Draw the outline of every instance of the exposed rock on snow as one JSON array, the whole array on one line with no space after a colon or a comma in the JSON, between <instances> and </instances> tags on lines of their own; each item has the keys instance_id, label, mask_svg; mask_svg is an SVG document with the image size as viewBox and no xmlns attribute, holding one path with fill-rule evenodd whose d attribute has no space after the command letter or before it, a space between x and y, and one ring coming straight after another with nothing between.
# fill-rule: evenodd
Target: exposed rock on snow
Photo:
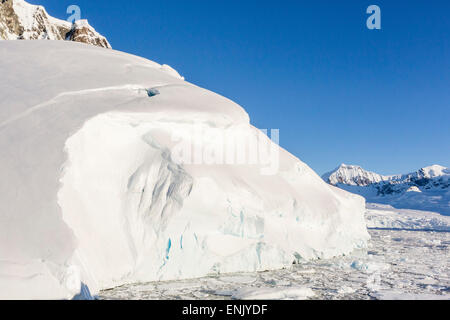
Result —
<instances>
[{"instance_id":1,"label":"exposed rock on snow","mask_svg":"<svg viewBox=\"0 0 450 320\"><path fill-rule=\"evenodd\" d=\"M303 260L341 255L366 245L368 238L364 217L364 199L327 184L305 164L273 143L250 124L248 114L238 105L223 97L183 81L176 71L145 59L115 51L63 41L1 41L0 49L0 166L0 298L71 298L81 291L96 295L100 290L128 283L189 278L218 273L275 269ZM260 174L264 163L232 165L196 163L183 165L173 160L173 153L179 143L189 140L192 127L225 131L241 139L265 143L279 153L279 170L270 176ZM190 140L193 145L203 143L209 151L225 147L218 140L201 135ZM156 89L160 94L149 96L148 88Z\"/></svg>"},{"instance_id":2,"label":"exposed rock on snow","mask_svg":"<svg viewBox=\"0 0 450 320\"><path fill-rule=\"evenodd\" d=\"M29 4L23 0L2 0L0 3L0 40L66 40L80 42L106 48L111 48L109 42L101 35L85 20L80 20L72 24L66 21L54 18L48 15L44 7Z\"/></svg>"},{"instance_id":3,"label":"exposed rock on snow","mask_svg":"<svg viewBox=\"0 0 450 320\"><path fill-rule=\"evenodd\" d=\"M358 166L342 165L333 171L322 176L325 181L342 189L364 196L368 202L388 204L400 208L430 211L438 212L446 215L450 215L450 170L444 166L435 165L423 168L415 172L401 175L384 176L371 172L365 170Z\"/></svg>"},{"instance_id":4,"label":"exposed rock on snow","mask_svg":"<svg viewBox=\"0 0 450 320\"><path fill-rule=\"evenodd\" d=\"M72 26L70 31L66 35L65 40L73 41L78 42L84 43L106 48L112 48L106 38L101 35L97 32L96 32L94 28L90 26L87 20L80 20L75 22Z\"/></svg>"}]
</instances>

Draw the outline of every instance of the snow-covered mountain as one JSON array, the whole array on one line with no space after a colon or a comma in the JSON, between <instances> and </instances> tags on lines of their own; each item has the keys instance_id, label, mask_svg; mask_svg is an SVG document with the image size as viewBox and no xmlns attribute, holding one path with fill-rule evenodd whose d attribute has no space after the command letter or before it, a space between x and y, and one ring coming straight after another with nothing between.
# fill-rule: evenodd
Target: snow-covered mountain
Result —
<instances>
[{"instance_id":1,"label":"snow-covered mountain","mask_svg":"<svg viewBox=\"0 0 450 320\"><path fill-rule=\"evenodd\" d=\"M376 173L370 172L365 170L358 166L342 164L339 167L332 171L323 175L323 179L327 182L333 185L344 184L348 185L361 186L366 186L374 183L378 183L389 179L389 177L383 176Z\"/></svg>"},{"instance_id":2,"label":"snow-covered mountain","mask_svg":"<svg viewBox=\"0 0 450 320\"><path fill-rule=\"evenodd\" d=\"M201 277L207 274L277 269L303 259L326 258L351 252L355 248L364 247L369 237L364 219L365 203L363 198L327 184L307 165L277 145L250 124L249 116L242 107L219 95L186 82L174 69L136 56L69 41L0 41L0 264L0 298L70 298L89 287L92 295L103 289L129 283ZM179 163L179 152L203 146L203 155L219 152L230 145L219 138L222 133L237 141L252 141L238 152L247 159L253 146L267 146L279 168L268 175L263 173L270 163L257 161L222 163L207 161Z\"/></svg>"},{"instance_id":3,"label":"snow-covered mountain","mask_svg":"<svg viewBox=\"0 0 450 320\"><path fill-rule=\"evenodd\" d=\"M66 21L51 17L42 6L32 5L23 0L1 0L0 5L0 40L65 40L85 43L106 48L111 48L107 39L101 35L85 20L78 20L72 24Z\"/></svg>"},{"instance_id":4,"label":"snow-covered mountain","mask_svg":"<svg viewBox=\"0 0 450 320\"><path fill-rule=\"evenodd\" d=\"M415 172L389 176L385 176L365 170L358 166L342 164L341 166L330 172L323 175L322 178L330 184L351 192L364 196L368 202L381 203L388 204L399 208L423 210L438 212L446 215L450 215L450 169L439 165L435 165L422 168Z\"/></svg>"}]
</instances>

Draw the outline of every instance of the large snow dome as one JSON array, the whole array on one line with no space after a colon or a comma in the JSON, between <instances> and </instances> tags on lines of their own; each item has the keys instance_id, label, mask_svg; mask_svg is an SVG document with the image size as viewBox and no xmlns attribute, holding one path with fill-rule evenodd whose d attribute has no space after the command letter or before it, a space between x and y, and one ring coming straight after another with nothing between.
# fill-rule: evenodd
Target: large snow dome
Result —
<instances>
[{"instance_id":1,"label":"large snow dome","mask_svg":"<svg viewBox=\"0 0 450 320\"><path fill-rule=\"evenodd\" d=\"M328 185L305 164L278 146L250 124L248 115L240 106L221 96L188 83L174 69L132 55L71 42L45 41L5 41L0 44L0 298L32 298L69 299L82 292L96 294L99 290L127 283L197 277L213 273L252 271L280 268L304 259L325 258L347 253L366 244L369 237L364 224L364 199ZM230 137L234 141L254 141L243 146L244 161L219 161L213 156L207 161L205 154L220 155ZM254 144L268 146L267 162L249 158ZM196 153L199 145L203 161L183 161L183 151Z\"/></svg>"}]
</instances>

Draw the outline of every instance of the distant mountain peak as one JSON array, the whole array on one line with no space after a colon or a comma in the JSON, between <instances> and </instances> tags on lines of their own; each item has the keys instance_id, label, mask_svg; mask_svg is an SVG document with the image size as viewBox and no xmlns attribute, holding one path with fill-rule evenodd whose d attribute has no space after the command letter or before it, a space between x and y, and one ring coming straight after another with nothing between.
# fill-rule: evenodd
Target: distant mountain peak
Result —
<instances>
[{"instance_id":1,"label":"distant mountain peak","mask_svg":"<svg viewBox=\"0 0 450 320\"><path fill-rule=\"evenodd\" d=\"M366 186L370 184L379 182L384 180L386 177L383 176L376 173L364 170L362 167L355 165L348 165L344 163L338 167L334 170L322 176L325 181L333 185L344 184L351 185Z\"/></svg>"},{"instance_id":2,"label":"distant mountain peak","mask_svg":"<svg viewBox=\"0 0 450 320\"><path fill-rule=\"evenodd\" d=\"M86 20L79 20L72 24L66 21L51 17L42 6L30 4L23 0L1 0L0 5L0 40L65 40L79 42L106 48L112 48L106 38L98 33Z\"/></svg>"},{"instance_id":3,"label":"distant mountain peak","mask_svg":"<svg viewBox=\"0 0 450 320\"><path fill-rule=\"evenodd\" d=\"M351 192L359 194L365 197L368 202L389 204L400 208L404 208L433 211L450 215L450 172L449 168L439 165L433 165L422 168L414 172L403 174L387 176L364 170L361 166L341 164L338 168L322 176L325 181L330 184Z\"/></svg>"},{"instance_id":4,"label":"distant mountain peak","mask_svg":"<svg viewBox=\"0 0 450 320\"><path fill-rule=\"evenodd\" d=\"M431 166L425 167L420 169L419 172L423 174L425 178L432 178L439 177L445 175L450 174L450 172L449 168L439 165L433 165Z\"/></svg>"}]
</instances>

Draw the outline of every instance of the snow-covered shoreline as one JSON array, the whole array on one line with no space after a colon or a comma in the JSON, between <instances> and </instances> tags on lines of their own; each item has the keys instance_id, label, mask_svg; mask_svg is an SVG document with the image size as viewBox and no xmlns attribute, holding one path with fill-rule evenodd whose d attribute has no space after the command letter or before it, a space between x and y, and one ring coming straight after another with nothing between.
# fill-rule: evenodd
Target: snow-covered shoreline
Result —
<instances>
[{"instance_id":1,"label":"snow-covered shoreline","mask_svg":"<svg viewBox=\"0 0 450 320\"><path fill-rule=\"evenodd\" d=\"M450 217L441 215L437 213L424 211L403 209L398 209L388 205L369 203L366 206L366 219L368 228L377 229L411 230L419 230L437 232L450 232Z\"/></svg>"}]
</instances>

